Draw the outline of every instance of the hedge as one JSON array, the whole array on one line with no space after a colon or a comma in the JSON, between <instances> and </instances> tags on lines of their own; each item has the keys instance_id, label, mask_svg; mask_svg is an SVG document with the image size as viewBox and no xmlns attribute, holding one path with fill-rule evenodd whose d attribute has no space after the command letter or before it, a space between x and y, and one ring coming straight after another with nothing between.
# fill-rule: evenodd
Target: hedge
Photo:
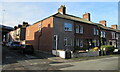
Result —
<instances>
[{"instance_id":1,"label":"hedge","mask_svg":"<svg viewBox=\"0 0 120 72\"><path fill-rule=\"evenodd\" d=\"M103 45L102 47L101 45L101 50L104 51L106 51L108 53L112 53L114 51L115 47L111 45Z\"/></svg>"}]
</instances>

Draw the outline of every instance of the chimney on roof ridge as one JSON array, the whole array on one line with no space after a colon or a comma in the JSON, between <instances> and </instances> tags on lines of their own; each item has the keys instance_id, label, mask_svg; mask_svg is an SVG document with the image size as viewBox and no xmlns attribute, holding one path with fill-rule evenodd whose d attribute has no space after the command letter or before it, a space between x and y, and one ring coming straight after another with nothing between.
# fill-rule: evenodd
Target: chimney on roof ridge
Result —
<instances>
[{"instance_id":1,"label":"chimney on roof ridge","mask_svg":"<svg viewBox=\"0 0 120 72\"><path fill-rule=\"evenodd\" d=\"M58 7L58 12L62 14L66 14L66 9L65 5L61 5L59 9Z\"/></svg>"},{"instance_id":2,"label":"chimney on roof ridge","mask_svg":"<svg viewBox=\"0 0 120 72\"><path fill-rule=\"evenodd\" d=\"M84 15L83 13L83 18L89 21L90 21L90 13L86 13L86 11Z\"/></svg>"},{"instance_id":3,"label":"chimney on roof ridge","mask_svg":"<svg viewBox=\"0 0 120 72\"><path fill-rule=\"evenodd\" d=\"M116 29L117 29L117 25L111 25L111 28Z\"/></svg>"},{"instance_id":4,"label":"chimney on roof ridge","mask_svg":"<svg viewBox=\"0 0 120 72\"><path fill-rule=\"evenodd\" d=\"M106 26L106 20L103 20L98 22L104 26Z\"/></svg>"}]
</instances>

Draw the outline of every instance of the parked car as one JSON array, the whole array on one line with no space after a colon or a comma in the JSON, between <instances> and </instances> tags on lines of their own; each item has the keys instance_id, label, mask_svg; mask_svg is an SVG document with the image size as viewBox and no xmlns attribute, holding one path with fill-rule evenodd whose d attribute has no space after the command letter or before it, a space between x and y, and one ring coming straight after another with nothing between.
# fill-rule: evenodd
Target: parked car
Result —
<instances>
[{"instance_id":1,"label":"parked car","mask_svg":"<svg viewBox=\"0 0 120 72\"><path fill-rule=\"evenodd\" d=\"M19 47L18 51L24 54L27 54L25 53L29 54L33 54L34 53L34 49L32 45L30 44L21 44L20 49Z\"/></svg>"},{"instance_id":2,"label":"parked car","mask_svg":"<svg viewBox=\"0 0 120 72\"><path fill-rule=\"evenodd\" d=\"M11 42L7 45L12 49L17 49L21 46L20 43L21 42L17 42L13 41L15 42Z\"/></svg>"}]
</instances>

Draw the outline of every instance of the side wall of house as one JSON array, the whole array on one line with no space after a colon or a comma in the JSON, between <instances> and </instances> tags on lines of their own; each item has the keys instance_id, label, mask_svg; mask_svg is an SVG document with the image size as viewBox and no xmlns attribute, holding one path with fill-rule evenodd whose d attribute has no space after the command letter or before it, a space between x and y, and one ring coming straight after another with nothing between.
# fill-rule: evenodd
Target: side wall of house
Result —
<instances>
[{"instance_id":1,"label":"side wall of house","mask_svg":"<svg viewBox=\"0 0 120 72\"><path fill-rule=\"evenodd\" d=\"M26 28L26 43L31 44L32 44L35 50L42 51L51 52L52 48L52 34L53 22L53 18L51 17L49 18L48 18L42 21L38 22L33 25L30 26ZM39 31L40 29L40 24L42 24L42 28L41 29L43 30Z\"/></svg>"}]
</instances>

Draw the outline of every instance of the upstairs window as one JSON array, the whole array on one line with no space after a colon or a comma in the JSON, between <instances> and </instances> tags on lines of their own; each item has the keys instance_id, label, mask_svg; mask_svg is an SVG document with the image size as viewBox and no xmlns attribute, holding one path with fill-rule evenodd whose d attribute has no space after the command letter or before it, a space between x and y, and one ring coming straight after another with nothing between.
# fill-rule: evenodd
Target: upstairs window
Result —
<instances>
[{"instance_id":1,"label":"upstairs window","mask_svg":"<svg viewBox=\"0 0 120 72\"><path fill-rule=\"evenodd\" d=\"M112 39L115 39L115 32L111 32L112 36Z\"/></svg>"},{"instance_id":2,"label":"upstairs window","mask_svg":"<svg viewBox=\"0 0 120 72\"><path fill-rule=\"evenodd\" d=\"M79 33L79 25L76 25L76 33Z\"/></svg>"},{"instance_id":3,"label":"upstairs window","mask_svg":"<svg viewBox=\"0 0 120 72\"><path fill-rule=\"evenodd\" d=\"M79 25L76 25L76 33L84 34L83 33L83 26Z\"/></svg>"},{"instance_id":4,"label":"upstairs window","mask_svg":"<svg viewBox=\"0 0 120 72\"><path fill-rule=\"evenodd\" d=\"M72 31L72 24L68 23L64 23L64 30L67 31Z\"/></svg>"},{"instance_id":5,"label":"upstairs window","mask_svg":"<svg viewBox=\"0 0 120 72\"><path fill-rule=\"evenodd\" d=\"M98 29L94 28L94 35L99 35L99 33Z\"/></svg>"},{"instance_id":6,"label":"upstairs window","mask_svg":"<svg viewBox=\"0 0 120 72\"><path fill-rule=\"evenodd\" d=\"M106 32L105 31L101 31L101 37L105 38L106 36Z\"/></svg>"},{"instance_id":7,"label":"upstairs window","mask_svg":"<svg viewBox=\"0 0 120 72\"><path fill-rule=\"evenodd\" d=\"M120 38L119 37L118 32L116 35L116 39Z\"/></svg>"},{"instance_id":8,"label":"upstairs window","mask_svg":"<svg viewBox=\"0 0 120 72\"><path fill-rule=\"evenodd\" d=\"M83 26L80 26L80 33L83 34Z\"/></svg>"}]
</instances>

